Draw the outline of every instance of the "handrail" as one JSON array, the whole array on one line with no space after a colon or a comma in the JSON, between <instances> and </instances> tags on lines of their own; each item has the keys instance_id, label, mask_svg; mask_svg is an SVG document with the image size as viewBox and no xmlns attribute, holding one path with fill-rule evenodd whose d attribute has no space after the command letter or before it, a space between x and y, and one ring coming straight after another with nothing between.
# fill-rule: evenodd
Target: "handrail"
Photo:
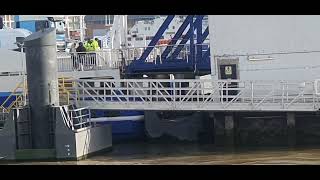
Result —
<instances>
[{"instance_id":1,"label":"handrail","mask_svg":"<svg viewBox=\"0 0 320 180\"><path fill-rule=\"evenodd\" d=\"M71 109L69 110L70 116L70 118L73 124L73 129L77 131L78 130L82 128L88 127L89 126L90 128L93 125L91 121L91 112L89 107L82 107L84 108ZM88 125L88 126L82 126L84 125ZM74 115L75 112L75 117ZM74 122L75 121L77 122ZM79 128L76 128L77 127Z\"/></svg>"},{"instance_id":2,"label":"handrail","mask_svg":"<svg viewBox=\"0 0 320 180\"><path fill-rule=\"evenodd\" d=\"M121 68L122 59L120 58L122 53L125 58L125 64L127 65L136 60L139 60L143 53L146 49L150 48L152 49L149 55L147 56L146 61L149 62L157 63L156 59L159 55L160 59L160 63L162 63L163 58L169 59L173 51L177 48L181 48L181 52L179 53L178 58L184 60L189 61L190 49L190 44L178 44L174 45L160 45L140 47L129 47L125 49L104 49L96 51L88 52L77 52L67 53L61 54L57 56L58 64L58 71L73 71L77 70L84 71L96 70L115 69ZM168 46L171 50L168 57L162 57L162 54ZM199 46L210 47L209 44L204 43L202 44L193 44L197 47Z\"/></svg>"},{"instance_id":3,"label":"handrail","mask_svg":"<svg viewBox=\"0 0 320 180\"><path fill-rule=\"evenodd\" d=\"M76 84L76 83L72 78L68 77L60 77L59 79L58 77L59 94L59 95L63 95L65 96L64 98L68 101L65 103L70 104L70 99L71 99L75 100L79 95L79 90L77 90L74 88ZM69 84L70 84L70 87L67 87L64 85ZM76 97L72 97L72 94L75 93Z\"/></svg>"},{"instance_id":4,"label":"handrail","mask_svg":"<svg viewBox=\"0 0 320 180\"><path fill-rule=\"evenodd\" d=\"M23 97L26 94L27 90L26 82L24 79L24 81L19 83L14 89L11 93L6 99L0 106L0 108L9 113L13 107L18 107L19 103L19 102L24 100ZM6 107L6 103L14 96L17 98ZM19 91L17 90L21 89L22 87L22 91L21 92ZM16 93L20 92L19 94Z\"/></svg>"},{"instance_id":5,"label":"handrail","mask_svg":"<svg viewBox=\"0 0 320 180\"><path fill-rule=\"evenodd\" d=\"M320 96L315 96L314 81L304 81L302 86L300 81L269 81L263 80L259 81L225 80L197 79L104 79L75 80L78 91L82 92L76 100L76 103L86 106L94 106L95 108L126 109L130 108L147 109L158 107L161 109L183 109L183 107L202 109L223 110L231 109L248 110L262 110L266 108L272 110L279 110L279 108L282 110L316 110L314 103L319 103ZM99 83L99 87L94 85Z\"/></svg>"}]
</instances>

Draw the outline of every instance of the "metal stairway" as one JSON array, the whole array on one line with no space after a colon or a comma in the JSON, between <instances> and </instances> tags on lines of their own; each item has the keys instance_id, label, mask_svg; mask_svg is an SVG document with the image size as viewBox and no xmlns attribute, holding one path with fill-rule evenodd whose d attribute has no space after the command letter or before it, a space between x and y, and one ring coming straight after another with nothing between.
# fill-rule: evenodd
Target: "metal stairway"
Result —
<instances>
[{"instance_id":1,"label":"metal stairway","mask_svg":"<svg viewBox=\"0 0 320 180\"><path fill-rule=\"evenodd\" d=\"M27 102L27 86L26 81L24 81L19 83L8 97L4 100L0 106L0 129L2 129L7 118L9 114L12 109L24 106Z\"/></svg>"},{"instance_id":2,"label":"metal stairway","mask_svg":"<svg viewBox=\"0 0 320 180\"><path fill-rule=\"evenodd\" d=\"M70 77L61 77L59 78L58 79L59 93L60 105L68 105L70 104L70 100L73 100L74 97L76 97L76 91L73 89L74 83L73 79Z\"/></svg>"}]
</instances>

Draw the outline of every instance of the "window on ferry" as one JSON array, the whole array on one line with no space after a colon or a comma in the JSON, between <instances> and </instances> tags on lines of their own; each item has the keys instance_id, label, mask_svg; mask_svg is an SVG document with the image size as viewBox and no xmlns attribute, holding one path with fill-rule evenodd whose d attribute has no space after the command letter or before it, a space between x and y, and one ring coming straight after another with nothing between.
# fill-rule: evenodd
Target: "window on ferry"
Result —
<instances>
[{"instance_id":1,"label":"window on ferry","mask_svg":"<svg viewBox=\"0 0 320 180\"><path fill-rule=\"evenodd\" d=\"M144 39L142 37L138 37L134 40L138 41L142 41Z\"/></svg>"},{"instance_id":2,"label":"window on ferry","mask_svg":"<svg viewBox=\"0 0 320 180\"><path fill-rule=\"evenodd\" d=\"M131 41L131 37L128 37L127 40L130 41Z\"/></svg>"},{"instance_id":3,"label":"window on ferry","mask_svg":"<svg viewBox=\"0 0 320 180\"><path fill-rule=\"evenodd\" d=\"M147 27L145 27L145 31L147 31Z\"/></svg>"},{"instance_id":4,"label":"window on ferry","mask_svg":"<svg viewBox=\"0 0 320 180\"><path fill-rule=\"evenodd\" d=\"M149 32L150 31L150 27L148 27Z\"/></svg>"},{"instance_id":5,"label":"window on ferry","mask_svg":"<svg viewBox=\"0 0 320 180\"><path fill-rule=\"evenodd\" d=\"M175 26L172 26L172 29L175 29Z\"/></svg>"}]
</instances>

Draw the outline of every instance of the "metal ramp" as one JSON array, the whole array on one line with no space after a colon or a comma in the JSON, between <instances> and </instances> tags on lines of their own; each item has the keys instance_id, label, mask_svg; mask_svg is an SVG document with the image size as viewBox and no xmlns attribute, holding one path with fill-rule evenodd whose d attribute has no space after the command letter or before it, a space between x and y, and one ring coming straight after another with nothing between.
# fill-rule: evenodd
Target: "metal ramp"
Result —
<instances>
[{"instance_id":1,"label":"metal ramp","mask_svg":"<svg viewBox=\"0 0 320 180\"><path fill-rule=\"evenodd\" d=\"M186 110L205 111L301 111L318 111L320 97L317 92L316 82L312 81L306 82L296 81L292 82L288 81L251 81L229 80L221 80L215 81L208 79L171 80L153 79L146 80L142 79L120 79L116 80L76 80L73 90L78 91L73 103L81 107L89 107L93 109L128 110L161 110L182 111Z\"/></svg>"}]
</instances>

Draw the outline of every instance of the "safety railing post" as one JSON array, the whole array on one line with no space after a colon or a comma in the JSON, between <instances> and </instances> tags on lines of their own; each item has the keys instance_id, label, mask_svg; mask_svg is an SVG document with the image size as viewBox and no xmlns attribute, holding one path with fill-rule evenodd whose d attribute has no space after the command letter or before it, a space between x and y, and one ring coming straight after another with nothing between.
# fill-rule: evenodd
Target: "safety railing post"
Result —
<instances>
[{"instance_id":1,"label":"safety railing post","mask_svg":"<svg viewBox=\"0 0 320 180\"><path fill-rule=\"evenodd\" d=\"M274 84L272 84L272 91L273 93L272 98L272 102L275 103L275 95L274 91L275 93L274 88Z\"/></svg>"},{"instance_id":2,"label":"safety railing post","mask_svg":"<svg viewBox=\"0 0 320 180\"><path fill-rule=\"evenodd\" d=\"M220 96L221 100L220 98L221 104L225 103L223 102L224 94L223 95L224 87L224 82L220 82L218 83L219 85L220 87L221 85L220 89L221 87L220 92L221 95Z\"/></svg>"},{"instance_id":3,"label":"safety railing post","mask_svg":"<svg viewBox=\"0 0 320 180\"><path fill-rule=\"evenodd\" d=\"M162 65L162 56L161 58L162 53L162 49L163 48L159 47L160 49L159 54L160 52L159 58L160 56L160 62Z\"/></svg>"},{"instance_id":4,"label":"safety railing post","mask_svg":"<svg viewBox=\"0 0 320 180\"><path fill-rule=\"evenodd\" d=\"M289 91L288 93L289 89L289 85L287 81L286 84L286 99L288 104L289 100Z\"/></svg>"},{"instance_id":5,"label":"safety railing post","mask_svg":"<svg viewBox=\"0 0 320 180\"><path fill-rule=\"evenodd\" d=\"M226 86L226 102L230 101L229 100L229 79L227 79Z\"/></svg>"},{"instance_id":6,"label":"safety railing post","mask_svg":"<svg viewBox=\"0 0 320 180\"><path fill-rule=\"evenodd\" d=\"M282 82L281 81L282 87L282 91L281 104L283 110L284 106L284 95L285 91L284 93L285 89L285 84Z\"/></svg>"},{"instance_id":7,"label":"safety railing post","mask_svg":"<svg viewBox=\"0 0 320 180\"><path fill-rule=\"evenodd\" d=\"M254 85L252 80L251 82L251 104L253 107L254 103Z\"/></svg>"},{"instance_id":8,"label":"safety railing post","mask_svg":"<svg viewBox=\"0 0 320 180\"><path fill-rule=\"evenodd\" d=\"M107 101L106 96L106 82L103 82L103 86L101 87L103 87L104 101L106 102Z\"/></svg>"},{"instance_id":9,"label":"safety railing post","mask_svg":"<svg viewBox=\"0 0 320 180\"><path fill-rule=\"evenodd\" d=\"M176 107L176 85L175 80L172 81L173 87L173 99L174 107Z\"/></svg>"},{"instance_id":10,"label":"safety railing post","mask_svg":"<svg viewBox=\"0 0 320 180\"><path fill-rule=\"evenodd\" d=\"M316 91L315 86L316 88L315 83L314 81L312 84L314 88L312 88L312 101L314 109L316 109L315 101L316 95Z\"/></svg>"}]
</instances>

